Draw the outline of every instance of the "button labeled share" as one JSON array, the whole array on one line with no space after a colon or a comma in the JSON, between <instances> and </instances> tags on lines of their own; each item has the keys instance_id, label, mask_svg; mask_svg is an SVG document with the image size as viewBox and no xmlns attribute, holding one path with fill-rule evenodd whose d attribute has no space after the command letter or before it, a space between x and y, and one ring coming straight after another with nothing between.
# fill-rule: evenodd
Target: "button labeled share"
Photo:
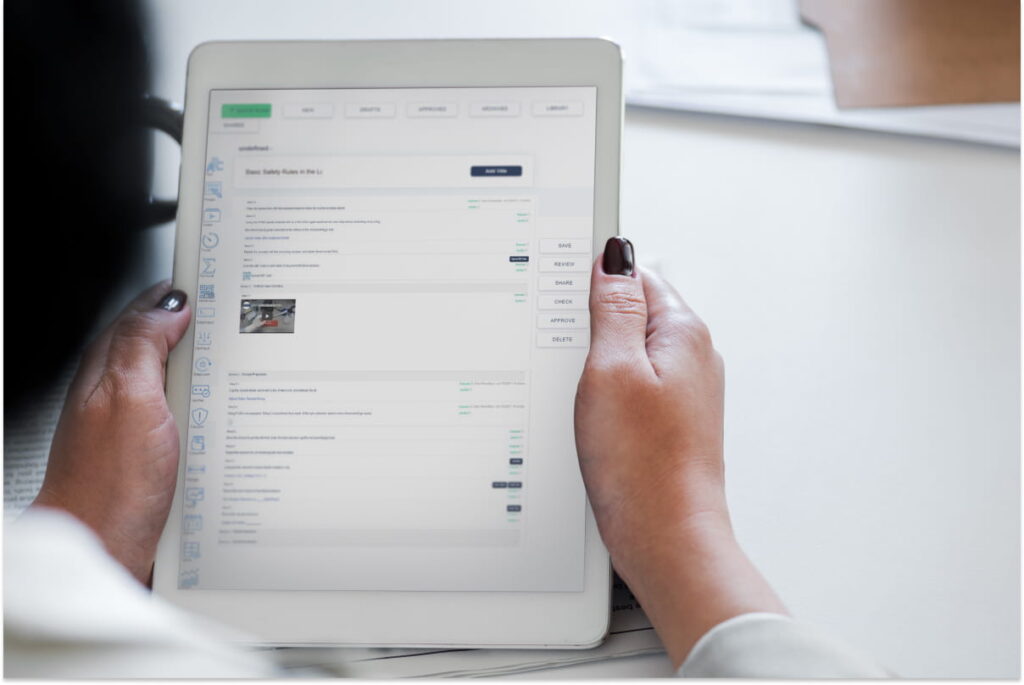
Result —
<instances>
[{"instance_id":1,"label":"button labeled share","mask_svg":"<svg viewBox=\"0 0 1024 685\"><path fill-rule=\"evenodd\" d=\"M538 282L539 290L546 291L584 291L588 289L590 280L589 276L545 276L539 277Z\"/></svg>"}]
</instances>

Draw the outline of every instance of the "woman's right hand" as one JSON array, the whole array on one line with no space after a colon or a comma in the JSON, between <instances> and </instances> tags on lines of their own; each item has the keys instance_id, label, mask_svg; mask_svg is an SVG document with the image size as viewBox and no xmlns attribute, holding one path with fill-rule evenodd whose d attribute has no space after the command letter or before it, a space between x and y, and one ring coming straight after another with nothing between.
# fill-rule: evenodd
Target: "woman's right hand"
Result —
<instances>
[{"instance_id":1,"label":"woman's right hand","mask_svg":"<svg viewBox=\"0 0 1024 685\"><path fill-rule=\"evenodd\" d=\"M577 447L583 477L600 531L616 569L640 601L677 667L700 636L723 620L752 611L785 612L781 602L740 549L733 536L724 493L723 436L724 370L706 327L669 284L648 270L635 270L633 245L623 238L612 238L594 265L591 286L591 347L577 391L575 424Z\"/></svg>"}]
</instances>

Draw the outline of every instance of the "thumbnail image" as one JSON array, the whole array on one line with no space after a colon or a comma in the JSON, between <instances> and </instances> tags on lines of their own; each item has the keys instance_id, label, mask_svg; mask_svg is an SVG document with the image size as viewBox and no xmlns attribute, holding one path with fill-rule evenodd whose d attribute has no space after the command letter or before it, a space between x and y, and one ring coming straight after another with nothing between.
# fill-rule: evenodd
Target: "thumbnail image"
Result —
<instances>
[{"instance_id":1,"label":"thumbnail image","mask_svg":"<svg viewBox=\"0 0 1024 685\"><path fill-rule=\"evenodd\" d=\"M294 333L296 299L247 299L241 301L239 333Z\"/></svg>"}]
</instances>

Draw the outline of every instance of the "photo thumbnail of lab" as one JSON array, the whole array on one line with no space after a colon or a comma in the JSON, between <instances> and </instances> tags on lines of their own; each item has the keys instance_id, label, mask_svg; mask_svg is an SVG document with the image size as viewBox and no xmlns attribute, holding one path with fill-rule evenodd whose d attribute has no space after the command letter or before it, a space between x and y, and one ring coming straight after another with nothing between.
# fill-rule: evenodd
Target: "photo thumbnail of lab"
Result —
<instances>
[{"instance_id":1,"label":"photo thumbnail of lab","mask_svg":"<svg viewBox=\"0 0 1024 685\"><path fill-rule=\"evenodd\" d=\"M239 332L244 334L249 333L294 333L296 300L292 299L245 299L241 301Z\"/></svg>"}]
</instances>

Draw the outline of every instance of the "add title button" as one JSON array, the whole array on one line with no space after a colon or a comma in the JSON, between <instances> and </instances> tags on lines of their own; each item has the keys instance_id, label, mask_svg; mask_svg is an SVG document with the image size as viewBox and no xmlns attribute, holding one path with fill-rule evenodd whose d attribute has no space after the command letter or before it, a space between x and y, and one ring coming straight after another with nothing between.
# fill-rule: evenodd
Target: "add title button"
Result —
<instances>
[{"instance_id":1,"label":"add title button","mask_svg":"<svg viewBox=\"0 0 1024 685\"><path fill-rule=\"evenodd\" d=\"M519 165L513 166L509 165L495 166L471 166L470 172L472 177L496 177L500 176L507 177L518 177L522 176L523 167Z\"/></svg>"}]
</instances>

